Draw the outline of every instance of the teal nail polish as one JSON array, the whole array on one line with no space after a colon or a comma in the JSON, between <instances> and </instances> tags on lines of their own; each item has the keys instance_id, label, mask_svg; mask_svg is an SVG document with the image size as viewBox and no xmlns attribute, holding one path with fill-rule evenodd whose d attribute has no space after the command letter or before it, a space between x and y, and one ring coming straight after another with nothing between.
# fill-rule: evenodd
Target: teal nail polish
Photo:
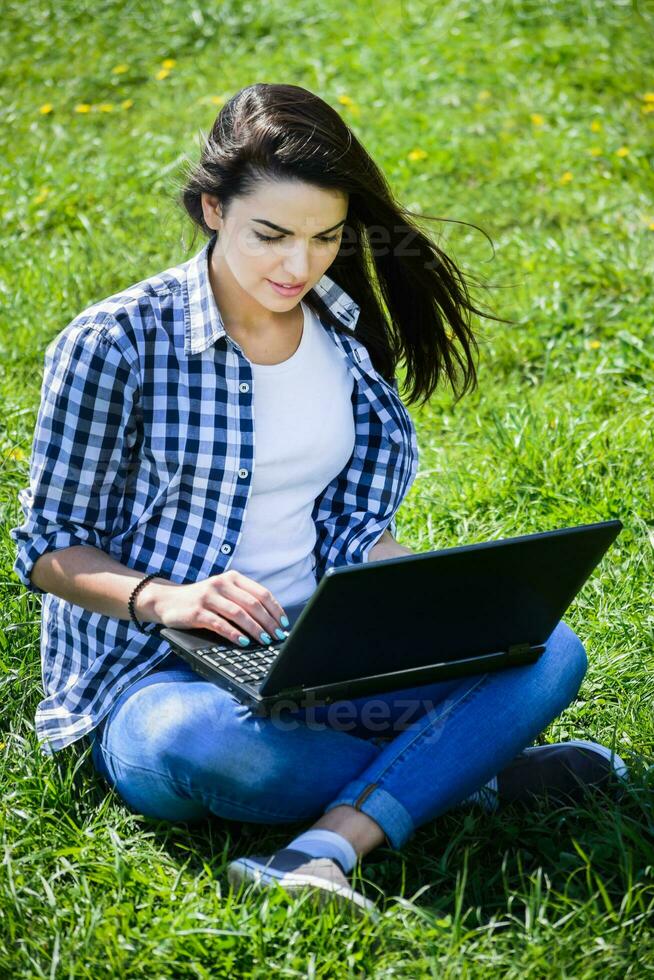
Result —
<instances>
[{"instance_id":1,"label":"teal nail polish","mask_svg":"<svg viewBox=\"0 0 654 980\"><path fill-rule=\"evenodd\" d=\"M283 631L281 629L277 628L276 627L275 632L276 636L281 640L285 639L285 635Z\"/></svg>"},{"instance_id":2,"label":"teal nail polish","mask_svg":"<svg viewBox=\"0 0 654 980\"><path fill-rule=\"evenodd\" d=\"M267 632L263 631L260 634L260 638L262 642L268 644L272 642L272 638L271 637Z\"/></svg>"},{"instance_id":3,"label":"teal nail polish","mask_svg":"<svg viewBox=\"0 0 654 980\"><path fill-rule=\"evenodd\" d=\"M286 615L282 615L280 619L280 621L285 628L288 628L290 624L288 617Z\"/></svg>"},{"instance_id":4,"label":"teal nail polish","mask_svg":"<svg viewBox=\"0 0 654 980\"><path fill-rule=\"evenodd\" d=\"M239 636L238 640L239 640L240 645L245 646L250 644L250 639L247 637L243 636Z\"/></svg>"}]
</instances>

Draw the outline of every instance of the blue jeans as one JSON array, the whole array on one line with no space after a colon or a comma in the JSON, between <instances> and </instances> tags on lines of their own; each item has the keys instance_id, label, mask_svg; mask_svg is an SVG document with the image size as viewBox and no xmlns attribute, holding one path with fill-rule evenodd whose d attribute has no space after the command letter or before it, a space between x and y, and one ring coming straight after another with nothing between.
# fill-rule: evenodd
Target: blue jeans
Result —
<instances>
[{"instance_id":1,"label":"blue jeans","mask_svg":"<svg viewBox=\"0 0 654 980\"><path fill-rule=\"evenodd\" d=\"M348 804L369 815L380 825L391 847L400 848L418 827L462 802L510 763L576 696L587 667L586 651L577 634L561 620L547 640L545 651L535 663L435 683L382 695L276 712L270 717L257 717L232 695L194 672L172 653L162 669L154 669L123 692L91 735L93 764L133 812L168 821L196 821L213 814L226 819L267 824L313 820L337 805Z\"/></svg>"}]
</instances>

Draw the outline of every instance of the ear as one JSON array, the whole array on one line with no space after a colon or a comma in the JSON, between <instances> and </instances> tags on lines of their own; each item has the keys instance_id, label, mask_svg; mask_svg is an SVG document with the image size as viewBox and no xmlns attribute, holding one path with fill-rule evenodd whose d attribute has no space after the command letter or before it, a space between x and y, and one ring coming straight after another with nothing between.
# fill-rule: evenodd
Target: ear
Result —
<instances>
[{"instance_id":1,"label":"ear","mask_svg":"<svg viewBox=\"0 0 654 980\"><path fill-rule=\"evenodd\" d=\"M203 192L201 194L201 200L204 220L208 227L214 230L219 230L222 223L222 208L217 197Z\"/></svg>"}]
</instances>

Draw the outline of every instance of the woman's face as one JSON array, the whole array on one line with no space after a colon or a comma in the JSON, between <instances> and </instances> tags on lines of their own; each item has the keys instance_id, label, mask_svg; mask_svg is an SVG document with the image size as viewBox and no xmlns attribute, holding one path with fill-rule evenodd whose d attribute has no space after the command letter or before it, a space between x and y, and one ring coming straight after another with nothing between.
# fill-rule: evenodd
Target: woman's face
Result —
<instances>
[{"instance_id":1,"label":"woman's face","mask_svg":"<svg viewBox=\"0 0 654 980\"><path fill-rule=\"evenodd\" d=\"M235 284L255 302L273 312L285 312L293 308L319 280L333 262L338 252L348 208L348 195L337 191L330 191L299 181L270 181L259 184L256 192L247 196L233 199L224 219L218 199L202 193L202 203L205 220L209 227L219 232L212 254L212 264L222 289ZM275 289L272 284L301 286L298 290L285 292Z\"/></svg>"}]
</instances>

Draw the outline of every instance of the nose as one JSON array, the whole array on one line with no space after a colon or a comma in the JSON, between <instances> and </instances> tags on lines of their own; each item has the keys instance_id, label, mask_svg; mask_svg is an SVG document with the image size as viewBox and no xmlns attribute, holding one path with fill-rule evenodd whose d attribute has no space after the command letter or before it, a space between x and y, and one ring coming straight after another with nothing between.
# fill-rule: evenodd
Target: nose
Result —
<instances>
[{"instance_id":1,"label":"nose","mask_svg":"<svg viewBox=\"0 0 654 980\"><path fill-rule=\"evenodd\" d=\"M277 281L286 282L305 283L309 278L310 264L309 260L308 249L300 244L290 252L286 254L282 273Z\"/></svg>"}]
</instances>

